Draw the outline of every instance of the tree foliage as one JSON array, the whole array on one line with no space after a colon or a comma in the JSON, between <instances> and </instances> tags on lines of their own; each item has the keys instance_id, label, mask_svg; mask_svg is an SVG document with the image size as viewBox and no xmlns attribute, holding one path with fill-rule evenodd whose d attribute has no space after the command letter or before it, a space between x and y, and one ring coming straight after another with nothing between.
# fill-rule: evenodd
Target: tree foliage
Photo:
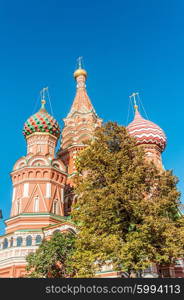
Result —
<instances>
[{"instance_id":1,"label":"tree foliage","mask_svg":"<svg viewBox=\"0 0 184 300\"><path fill-rule=\"evenodd\" d=\"M100 269L105 262L110 261L113 263L114 269L128 271L133 270L136 272L144 269L154 262L160 264L169 264L176 258L183 256L184 252L184 242L183 218L179 213L178 207L180 203L180 194L176 187L177 179L172 173L172 171L161 171L156 168L153 163L148 163L145 159L145 155L142 147L135 146L135 140L131 138L124 127L119 126L115 123L109 122L102 127L97 129L93 140L89 142L86 148L80 152L76 164L78 172L75 181L76 182L75 191L78 196L77 204L73 207L72 216L78 227L79 231L76 243L76 250L73 255L73 263L77 270L76 277L93 277L96 271Z\"/></svg>"},{"instance_id":2,"label":"tree foliage","mask_svg":"<svg viewBox=\"0 0 184 300\"><path fill-rule=\"evenodd\" d=\"M73 277L75 272L72 266L71 262L71 258L75 249L75 235L71 233L62 233L56 232L51 238L50 240L44 240L35 253L30 253L26 259L28 264L27 267L27 277L43 278L54 277L54 278L61 277L59 278Z\"/></svg>"}]
</instances>

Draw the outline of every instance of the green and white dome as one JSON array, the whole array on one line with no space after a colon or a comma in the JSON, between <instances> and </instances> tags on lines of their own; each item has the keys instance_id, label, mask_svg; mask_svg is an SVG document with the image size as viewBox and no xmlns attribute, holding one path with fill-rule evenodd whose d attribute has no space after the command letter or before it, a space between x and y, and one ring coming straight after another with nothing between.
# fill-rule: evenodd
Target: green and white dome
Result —
<instances>
[{"instance_id":1,"label":"green and white dome","mask_svg":"<svg viewBox=\"0 0 184 300\"><path fill-rule=\"evenodd\" d=\"M45 100L42 100L42 105L39 111L33 115L25 122L23 130L23 135L26 137L32 134L37 132L44 133L48 133L53 135L58 138L59 138L61 131L58 123L54 118L53 116L52 116L46 111L45 106Z\"/></svg>"}]
</instances>

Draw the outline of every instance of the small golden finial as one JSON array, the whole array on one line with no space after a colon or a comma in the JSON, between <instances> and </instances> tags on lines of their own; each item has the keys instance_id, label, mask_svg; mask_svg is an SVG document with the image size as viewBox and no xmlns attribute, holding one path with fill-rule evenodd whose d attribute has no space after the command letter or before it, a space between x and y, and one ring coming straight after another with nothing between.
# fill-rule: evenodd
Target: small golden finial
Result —
<instances>
[{"instance_id":1,"label":"small golden finial","mask_svg":"<svg viewBox=\"0 0 184 300\"><path fill-rule=\"evenodd\" d=\"M133 94L129 96L130 98L130 100L133 96L134 106L135 111L138 110L138 106L136 100L136 96L140 95L139 94L138 92L134 93L136 92L132 93Z\"/></svg>"},{"instance_id":2,"label":"small golden finial","mask_svg":"<svg viewBox=\"0 0 184 300\"><path fill-rule=\"evenodd\" d=\"M48 87L43 88L40 92L41 98L41 104L42 104L41 108L44 109L45 107L46 100L45 99L45 94L48 89Z\"/></svg>"},{"instance_id":3,"label":"small golden finial","mask_svg":"<svg viewBox=\"0 0 184 300\"><path fill-rule=\"evenodd\" d=\"M83 57L81 56L82 57L78 57L77 62L77 69L74 73L74 77L76 78L81 75L85 76L86 77L87 77L87 73L83 67Z\"/></svg>"}]
</instances>

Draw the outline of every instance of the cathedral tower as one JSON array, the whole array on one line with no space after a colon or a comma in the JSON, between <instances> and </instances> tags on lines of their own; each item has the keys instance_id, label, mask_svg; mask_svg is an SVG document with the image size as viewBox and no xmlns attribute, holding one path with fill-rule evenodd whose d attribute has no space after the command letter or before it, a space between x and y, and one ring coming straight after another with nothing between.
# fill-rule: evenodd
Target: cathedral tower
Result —
<instances>
[{"instance_id":1,"label":"cathedral tower","mask_svg":"<svg viewBox=\"0 0 184 300\"><path fill-rule=\"evenodd\" d=\"M67 167L67 171L69 175L69 182L71 177L76 171L75 166L75 160L77 152L84 148L84 141L92 138L95 128L99 127L102 123L102 119L98 117L86 91L86 83L87 73L82 67L82 62L80 57L78 69L74 73L74 77L76 81L76 94L72 105L70 111L67 116L64 120L64 127L62 133L61 147L58 153L58 155Z\"/></svg>"},{"instance_id":2,"label":"cathedral tower","mask_svg":"<svg viewBox=\"0 0 184 300\"><path fill-rule=\"evenodd\" d=\"M64 216L63 201L63 194L65 182L67 177L66 172L66 168L62 162L55 158L55 150L60 133L59 123L46 111L44 98L41 101L42 104L40 110L28 119L24 125L23 133L26 139L27 145L27 154L25 157L21 157L15 164L11 175L13 183L13 194L12 201L11 218L6 221L7 228L6 229L7 233L19 229L30 228L34 229L43 227L44 226L57 223L53 215Z\"/></svg>"}]
</instances>

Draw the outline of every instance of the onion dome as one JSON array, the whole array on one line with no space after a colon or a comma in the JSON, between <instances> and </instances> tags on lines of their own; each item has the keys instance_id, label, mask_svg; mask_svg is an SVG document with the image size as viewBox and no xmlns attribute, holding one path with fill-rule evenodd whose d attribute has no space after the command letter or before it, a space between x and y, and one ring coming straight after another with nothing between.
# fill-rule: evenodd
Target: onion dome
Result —
<instances>
[{"instance_id":1,"label":"onion dome","mask_svg":"<svg viewBox=\"0 0 184 300\"><path fill-rule=\"evenodd\" d=\"M53 135L58 138L59 138L61 132L60 129L58 122L55 120L53 116L52 116L46 111L45 106L45 101L44 99L41 101L42 105L39 111L33 115L25 122L23 130L23 135L26 137L36 132L45 133L49 133Z\"/></svg>"},{"instance_id":2,"label":"onion dome","mask_svg":"<svg viewBox=\"0 0 184 300\"><path fill-rule=\"evenodd\" d=\"M130 135L136 139L136 144L139 145L144 144L148 144L157 145L160 149L161 152L163 152L165 148L167 139L165 134L163 130L157 125L150 121L143 118L139 113L137 105L135 105L135 115L134 119L127 127L127 129Z\"/></svg>"},{"instance_id":3,"label":"onion dome","mask_svg":"<svg viewBox=\"0 0 184 300\"><path fill-rule=\"evenodd\" d=\"M74 77L77 78L77 77L82 75L86 77L87 77L87 72L83 69L77 69L74 73Z\"/></svg>"}]
</instances>

